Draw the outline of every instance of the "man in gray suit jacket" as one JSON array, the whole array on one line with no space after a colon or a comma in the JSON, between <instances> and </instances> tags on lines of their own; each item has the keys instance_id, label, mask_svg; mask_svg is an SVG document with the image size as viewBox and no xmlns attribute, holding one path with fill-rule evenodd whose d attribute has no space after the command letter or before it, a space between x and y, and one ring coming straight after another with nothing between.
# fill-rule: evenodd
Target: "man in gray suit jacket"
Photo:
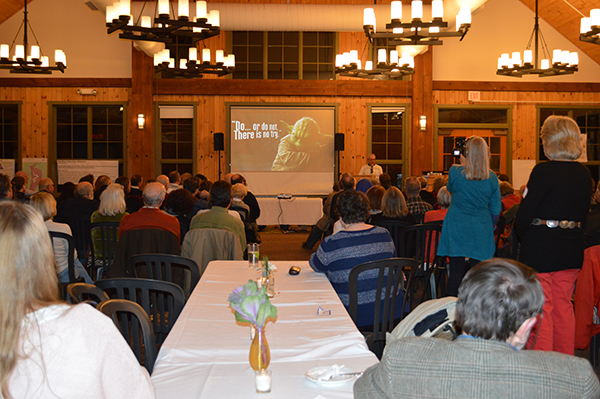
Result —
<instances>
[{"instance_id":1,"label":"man in gray suit jacket","mask_svg":"<svg viewBox=\"0 0 600 399\"><path fill-rule=\"evenodd\" d=\"M467 273L459 289L455 326L461 335L453 341L433 338L403 338L388 344L380 363L366 370L363 376L354 385L355 398L552 398L600 398L600 386L597 378L587 360L558 353L522 350L544 302L543 292L533 270L515 261L495 258L480 263Z\"/></svg>"}]
</instances>

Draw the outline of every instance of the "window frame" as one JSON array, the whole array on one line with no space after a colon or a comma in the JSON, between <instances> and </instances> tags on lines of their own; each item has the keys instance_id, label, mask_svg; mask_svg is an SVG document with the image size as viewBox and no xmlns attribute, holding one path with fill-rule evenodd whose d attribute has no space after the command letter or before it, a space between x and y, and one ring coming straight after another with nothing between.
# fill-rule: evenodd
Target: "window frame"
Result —
<instances>
[{"instance_id":1,"label":"window frame","mask_svg":"<svg viewBox=\"0 0 600 399\"><path fill-rule=\"evenodd\" d=\"M155 112L154 111L155 119L154 123L155 129L155 150L154 171L155 176L162 174L162 166L164 160L173 161L177 162L165 162L168 164L174 164L183 163L178 161L180 158L162 158L162 125L160 115L160 106L171 106L186 107L191 106L193 110L192 125L192 163L191 161L193 175L197 173L197 167L198 133L197 108L198 104L193 102L167 102L155 102L154 106Z\"/></svg>"},{"instance_id":2,"label":"window frame","mask_svg":"<svg viewBox=\"0 0 600 399\"><path fill-rule=\"evenodd\" d=\"M23 156L22 152L22 111L23 101L0 101L0 106L13 105L17 107L17 156L15 160L15 172L21 170L22 170L22 160Z\"/></svg>"}]
</instances>

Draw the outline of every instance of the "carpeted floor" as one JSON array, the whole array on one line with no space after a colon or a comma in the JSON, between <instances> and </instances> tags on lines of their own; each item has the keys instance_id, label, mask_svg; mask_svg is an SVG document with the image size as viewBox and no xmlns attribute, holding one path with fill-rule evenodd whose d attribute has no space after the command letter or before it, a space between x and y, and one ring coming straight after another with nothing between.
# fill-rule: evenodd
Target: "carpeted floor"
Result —
<instances>
[{"instance_id":1,"label":"carpeted floor","mask_svg":"<svg viewBox=\"0 0 600 399\"><path fill-rule=\"evenodd\" d=\"M302 249L302 243L307 239L309 232L298 229L297 227L291 226L289 232L285 232L278 227L274 226L269 226L260 232L260 236L262 241L261 246L261 257L266 256L271 260L309 260L310 256L314 251L310 251ZM314 250L319 247L316 244Z\"/></svg>"}]
</instances>

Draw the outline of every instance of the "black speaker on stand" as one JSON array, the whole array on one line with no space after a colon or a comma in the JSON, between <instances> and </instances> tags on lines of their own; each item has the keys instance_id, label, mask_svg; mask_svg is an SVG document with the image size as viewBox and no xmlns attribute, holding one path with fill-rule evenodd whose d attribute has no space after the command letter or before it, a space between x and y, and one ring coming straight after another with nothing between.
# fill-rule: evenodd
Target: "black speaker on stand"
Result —
<instances>
[{"instance_id":1,"label":"black speaker on stand","mask_svg":"<svg viewBox=\"0 0 600 399\"><path fill-rule=\"evenodd\" d=\"M221 177L221 167L220 154L224 149L224 133L220 132L218 132L213 134L214 142L214 150L219 152L218 153L218 159L219 177L219 181Z\"/></svg>"},{"instance_id":2,"label":"black speaker on stand","mask_svg":"<svg viewBox=\"0 0 600 399\"><path fill-rule=\"evenodd\" d=\"M340 156L339 152L345 150L345 137L343 133L335 133L334 140L334 149L336 153L337 159L337 165L338 171L337 175L339 176L340 172Z\"/></svg>"}]
</instances>

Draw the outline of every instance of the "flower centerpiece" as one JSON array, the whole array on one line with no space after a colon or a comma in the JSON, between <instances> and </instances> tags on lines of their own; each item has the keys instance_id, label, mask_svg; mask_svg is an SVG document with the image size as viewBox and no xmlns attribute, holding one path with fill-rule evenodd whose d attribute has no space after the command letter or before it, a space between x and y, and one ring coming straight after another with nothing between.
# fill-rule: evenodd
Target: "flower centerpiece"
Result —
<instances>
[{"instance_id":1,"label":"flower centerpiece","mask_svg":"<svg viewBox=\"0 0 600 399\"><path fill-rule=\"evenodd\" d=\"M245 285L237 287L229 296L228 300L235 313L236 321L244 323L248 322L257 330L250 348L249 360L251 365L254 370L262 370L268 367L270 360L270 351L264 333L265 325L268 319L274 320L277 316L277 308L271 304L267 295L265 285L259 289L255 281L250 280Z\"/></svg>"}]
</instances>

